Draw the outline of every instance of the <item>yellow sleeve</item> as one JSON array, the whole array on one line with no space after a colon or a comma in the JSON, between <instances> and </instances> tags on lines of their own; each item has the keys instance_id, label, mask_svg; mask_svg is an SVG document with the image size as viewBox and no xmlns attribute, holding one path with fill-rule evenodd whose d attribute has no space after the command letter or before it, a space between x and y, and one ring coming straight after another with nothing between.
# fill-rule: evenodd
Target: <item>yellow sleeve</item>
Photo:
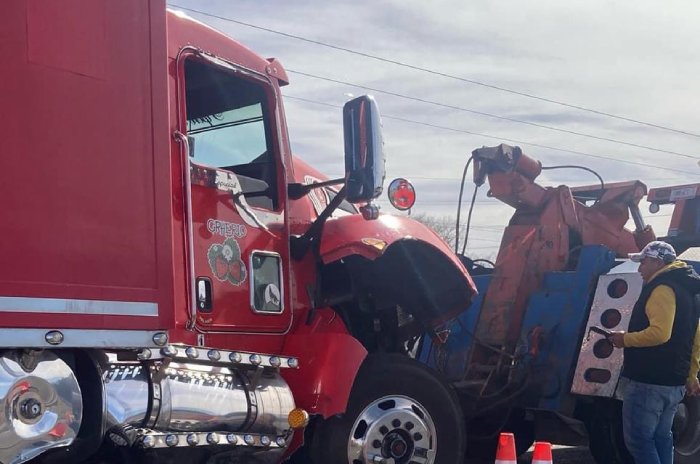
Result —
<instances>
[{"instance_id":1,"label":"yellow sleeve","mask_svg":"<svg viewBox=\"0 0 700 464\"><path fill-rule=\"evenodd\" d=\"M624 335L624 347L647 347L656 346L665 343L670 339L676 310L676 301L675 294L669 285L659 285L652 292L645 306L645 312L649 321L650 326L640 332L631 332Z\"/></svg>"},{"instance_id":2,"label":"yellow sleeve","mask_svg":"<svg viewBox=\"0 0 700 464\"><path fill-rule=\"evenodd\" d=\"M694 380L698 378L698 373L700 370L700 325L699 325L694 339L693 350L692 354L691 359L690 371L688 380L690 381Z\"/></svg>"}]
</instances>

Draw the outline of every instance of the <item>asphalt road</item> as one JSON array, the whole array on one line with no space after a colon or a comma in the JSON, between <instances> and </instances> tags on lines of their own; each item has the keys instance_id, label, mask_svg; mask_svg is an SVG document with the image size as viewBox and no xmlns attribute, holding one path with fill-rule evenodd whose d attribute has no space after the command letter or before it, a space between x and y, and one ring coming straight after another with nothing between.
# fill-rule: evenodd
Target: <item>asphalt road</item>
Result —
<instances>
[{"instance_id":1,"label":"asphalt road","mask_svg":"<svg viewBox=\"0 0 700 464\"><path fill-rule=\"evenodd\" d=\"M586 447L556 447L553 451L553 464L596 464ZM518 464L531 464L531 457L530 453L528 453L518 460ZM493 464L493 462L487 462L475 460L474 461L470 461L466 464Z\"/></svg>"}]
</instances>

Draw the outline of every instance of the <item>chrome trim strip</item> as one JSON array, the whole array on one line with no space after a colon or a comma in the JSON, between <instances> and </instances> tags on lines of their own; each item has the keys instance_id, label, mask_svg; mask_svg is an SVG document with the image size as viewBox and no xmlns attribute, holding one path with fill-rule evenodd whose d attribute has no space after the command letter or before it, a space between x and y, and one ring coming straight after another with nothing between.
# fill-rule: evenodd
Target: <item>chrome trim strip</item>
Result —
<instances>
[{"instance_id":1,"label":"chrome trim strip","mask_svg":"<svg viewBox=\"0 0 700 464\"><path fill-rule=\"evenodd\" d=\"M148 449L152 448L159 449L177 447L186 447L220 445L232 445L240 447L253 447L273 450L280 450L287 447L290 436L283 435L248 433L231 433L226 431L212 432L177 432L146 429L138 429L138 437L137 442L138 446ZM172 436L170 444L165 440Z\"/></svg>"},{"instance_id":2,"label":"chrome trim strip","mask_svg":"<svg viewBox=\"0 0 700 464\"><path fill-rule=\"evenodd\" d=\"M189 345L173 344L167 346L152 354L148 359L158 359L169 358L176 361L186 363L195 363L200 362L209 365L224 365L228 367L233 367L241 365L248 366L257 366L277 368L284 368L299 369L299 359L293 356L269 354L246 351L238 351L205 347L200 346L196 347ZM217 353L215 357L209 356L213 352Z\"/></svg>"},{"instance_id":3,"label":"chrome trim strip","mask_svg":"<svg viewBox=\"0 0 700 464\"><path fill-rule=\"evenodd\" d=\"M197 313L196 290L196 283L194 259L194 233L192 217L193 212L191 192L191 167L189 145L185 134L177 130L174 135L183 148L183 165L182 167L184 175L183 182L185 186L186 203L187 255L187 271L191 284L187 286L189 293L189 317L186 328L191 330L195 326Z\"/></svg>"},{"instance_id":4,"label":"chrome trim strip","mask_svg":"<svg viewBox=\"0 0 700 464\"><path fill-rule=\"evenodd\" d=\"M112 315L145 316L149 317L158 316L158 303L97 300L64 299L50 298L16 297L0 297L0 312L58 313L65 314L85 314Z\"/></svg>"},{"instance_id":5,"label":"chrome trim strip","mask_svg":"<svg viewBox=\"0 0 700 464\"><path fill-rule=\"evenodd\" d=\"M68 329L42 328L24 329L20 328L1 328L0 333L0 347L27 348L31 347L48 348L142 348L146 347L159 348L153 341L153 335L164 331L129 330ZM64 335L63 342L58 346L51 345L45 340L46 332L59 330Z\"/></svg>"},{"instance_id":6,"label":"chrome trim strip","mask_svg":"<svg viewBox=\"0 0 700 464\"><path fill-rule=\"evenodd\" d=\"M189 146L187 138L187 124L183 117L182 111L186 104L186 96L182 94L186 89L184 79L180 79L181 72L184 76L184 61L189 55L202 56L203 50L189 45L180 49L176 58L176 110L177 114L176 129L173 135L183 148L180 152L182 169L182 179L185 190L185 209L186 219L184 223L184 232L186 236L186 261L189 280L187 286L189 307L188 312L189 316L186 329L191 330L195 329L197 313L196 286L194 255L194 234L192 218L191 181L191 168ZM178 130L183 120L185 126L182 131Z\"/></svg>"}]
</instances>

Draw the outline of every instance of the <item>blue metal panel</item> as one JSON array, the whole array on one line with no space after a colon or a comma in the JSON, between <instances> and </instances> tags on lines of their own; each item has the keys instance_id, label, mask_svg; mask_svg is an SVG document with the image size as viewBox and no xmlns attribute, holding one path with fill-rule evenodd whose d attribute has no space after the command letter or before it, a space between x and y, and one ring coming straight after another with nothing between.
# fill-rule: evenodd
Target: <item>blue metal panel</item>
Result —
<instances>
[{"instance_id":1,"label":"blue metal panel","mask_svg":"<svg viewBox=\"0 0 700 464\"><path fill-rule=\"evenodd\" d=\"M586 246L581 249L577 269L573 271L552 272L545 274L541 289L531 295L524 317L518 353L522 355L522 368L530 368L533 374L534 386L523 399L523 406L554 410L565 409L566 400L571 398L570 385L585 330L585 326L598 277L607 272L615 265L615 253L603 246ZM490 274L473 277L479 293L470 306L458 319L449 326L449 337L444 344L437 346L427 336L419 356L421 361L444 374L451 382L463 378L473 341L473 335L487 288L491 280ZM538 349L534 350L532 333L539 333Z\"/></svg>"},{"instance_id":2,"label":"blue metal panel","mask_svg":"<svg viewBox=\"0 0 700 464\"><path fill-rule=\"evenodd\" d=\"M609 271L615 264L615 254L604 246L584 246L581 251L576 271L554 272L545 275L542 289L531 296L524 318L521 334L521 341L531 352L532 342L530 335L536 329L541 333L538 352L531 361L531 371L534 375L535 387L532 391L537 396L525 399L529 406L552 410L559 410L566 399L570 398L570 385L582 341L585 336L585 326L590 309L591 300L600 275Z\"/></svg>"}]
</instances>

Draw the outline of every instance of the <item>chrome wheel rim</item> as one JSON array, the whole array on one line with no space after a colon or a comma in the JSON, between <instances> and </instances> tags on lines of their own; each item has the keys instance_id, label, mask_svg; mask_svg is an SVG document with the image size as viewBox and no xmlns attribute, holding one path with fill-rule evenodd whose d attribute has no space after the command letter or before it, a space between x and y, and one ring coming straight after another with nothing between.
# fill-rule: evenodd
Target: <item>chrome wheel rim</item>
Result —
<instances>
[{"instance_id":1,"label":"chrome wheel rim","mask_svg":"<svg viewBox=\"0 0 700 464\"><path fill-rule=\"evenodd\" d=\"M74 373L66 363L50 351L45 351L37 355L36 364L30 368L25 367L20 363L21 354L17 352L9 352L0 357L0 415L4 420L0 425L0 462L25 462L52 448L69 446L77 435L81 424L83 407L81 391Z\"/></svg>"},{"instance_id":2,"label":"chrome wheel rim","mask_svg":"<svg viewBox=\"0 0 700 464\"><path fill-rule=\"evenodd\" d=\"M410 463L431 464L435 462L437 446L437 437L435 425L426 408L413 399L403 396L393 395L379 398L365 407L354 422L348 441L348 463L353 464L368 464L372 463L395 464L406 464Z\"/></svg>"}]
</instances>

